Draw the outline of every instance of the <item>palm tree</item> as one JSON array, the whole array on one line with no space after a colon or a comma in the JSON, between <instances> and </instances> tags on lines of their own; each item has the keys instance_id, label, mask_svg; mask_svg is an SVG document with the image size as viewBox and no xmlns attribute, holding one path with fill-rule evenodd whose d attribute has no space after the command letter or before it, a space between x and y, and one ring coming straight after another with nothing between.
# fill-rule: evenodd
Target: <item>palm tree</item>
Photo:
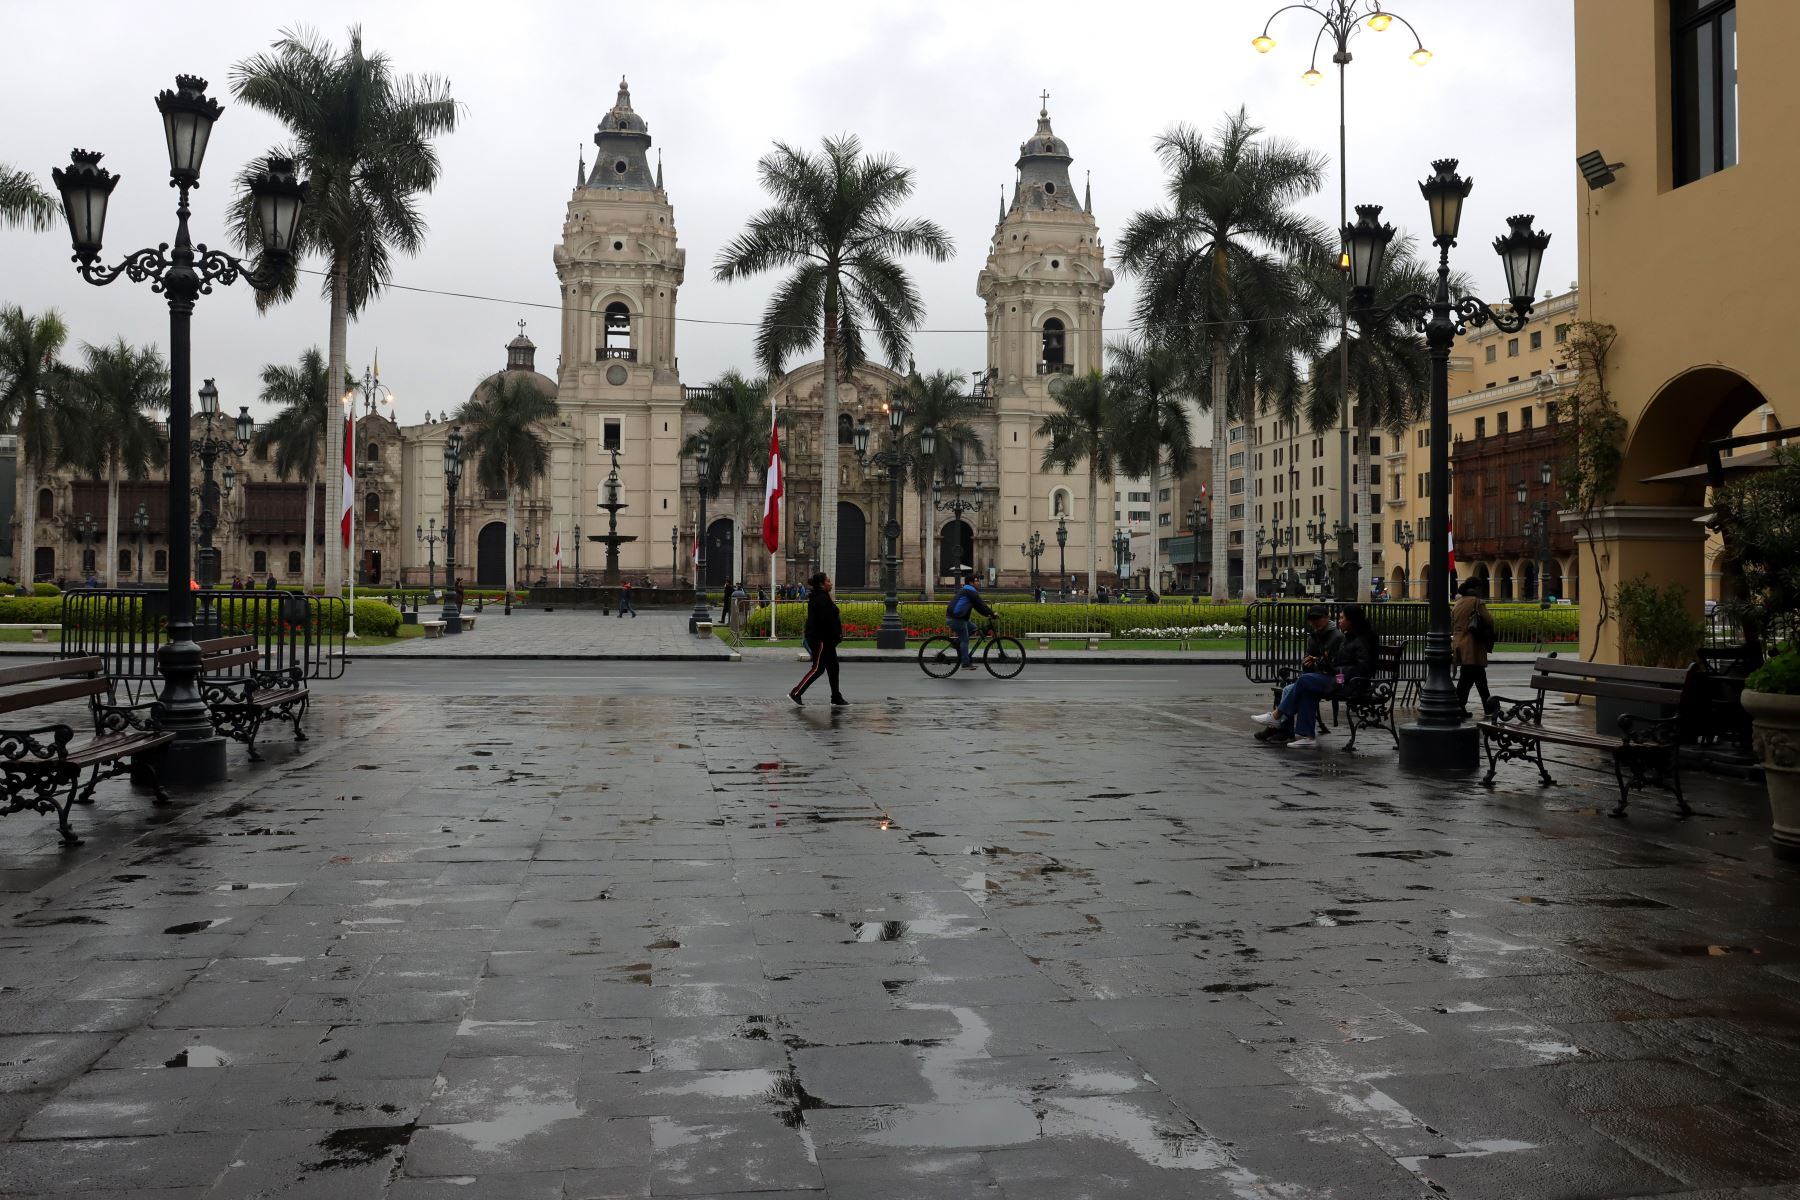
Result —
<instances>
[{"instance_id":1,"label":"palm tree","mask_svg":"<svg viewBox=\"0 0 1800 1200\"><path fill-rule=\"evenodd\" d=\"M733 534L732 581L744 580L742 491L745 486L767 466L769 435L768 398L769 382L767 378L750 379L733 369L725 371L709 388L688 402L687 407L706 419L705 434L709 440L709 487L716 495L721 484L730 485ZM687 439L679 451L684 458L698 454L699 433Z\"/></svg>"},{"instance_id":2,"label":"palm tree","mask_svg":"<svg viewBox=\"0 0 1800 1200\"><path fill-rule=\"evenodd\" d=\"M985 445L973 422L986 411L984 402L968 394L964 375L942 369L924 377L910 371L902 394L907 420L901 447L912 455L911 486L918 495L920 508L922 583L926 599L933 599L935 590L933 480L952 474L957 466L971 458L979 462L985 460ZM928 426L935 431L934 455L927 459L920 450L919 431Z\"/></svg>"},{"instance_id":3,"label":"palm tree","mask_svg":"<svg viewBox=\"0 0 1800 1200\"><path fill-rule=\"evenodd\" d=\"M62 209L56 198L43 190L30 173L0 162L0 227L22 225L39 232L51 229Z\"/></svg>"},{"instance_id":4,"label":"palm tree","mask_svg":"<svg viewBox=\"0 0 1800 1200\"><path fill-rule=\"evenodd\" d=\"M1118 401L1110 379L1096 368L1083 375L1062 378L1061 385L1051 389L1056 409L1045 416L1036 433L1050 440L1042 459L1042 469L1059 468L1069 474L1077 464L1085 463L1088 471L1087 508L1088 596L1096 592L1098 534L1097 509L1099 482L1112 479L1119 462L1114 409Z\"/></svg>"},{"instance_id":5,"label":"palm tree","mask_svg":"<svg viewBox=\"0 0 1800 1200\"><path fill-rule=\"evenodd\" d=\"M266 364L261 371L262 388L259 401L279 407L276 416L256 429L253 445L258 456L267 456L273 448L275 473L283 481L296 474L306 489L301 587L309 592L312 585L316 512L316 485L323 462L323 447L329 428L339 423L332 417L332 398L326 361L316 346L306 349L295 366ZM345 375L345 388L351 384Z\"/></svg>"},{"instance_id":6,"label":"palm tree","mask_svg":"<svg viewBox=\"0 0 1800 1200\"><path fill-rule=\"evenodd\" d=\"M1247 416L1258 376L1279 372L1283 338L1251 336L1260 326L1277 329L1306 320L1309 298L1295 272L1328 256L1324 226L1296 211L1295 205L1320 187L1325 159L1282 140L1264 139L1242 109L1227 116L1210 139L1190 127L1176 126L1158 140L1157 149L1168 173L1168 206L1133 216L1120 243L1121 268L1142 277L1137 316L1155 339L1176 345L1205 362L1207 392L1201 400L1211 410L1213 457L1213 563L1225 564L1228 538L1227 431L1232 416L1234 355L1255 355L1263 361L1239 363L1238 416ZM1227 571L1212 571L1215 602L1226 598Z\"/></svg>"},{"instance_id":7,"label":"palm tree","mask_svg":"<svg viewBox=\"0 0 1800 1200\"><path fill-rule=\"evenodd\" d=\"M28 582L35 578L35 523L37 518L38 474L51 463L56 447L59 412L69 403L69 371L58 358L68 336L62 318L53 310L38 316L29 316L16 304L0 309L0 428L15 430L19 438L18 459L22 492L17 561L21 578Z\"/></svg>"},{"instance_id":8,"label":"palm tree","mask_svg":"<svg viewBox=\"0 0 1800 1200\"><path fill-rule=\"evenodd\" d=\"M1151 540L1149 575L1152 589L1159 577L1157 555L1157 497L1162 469L1166 461L1171 479L1178 478L1193 467L1193 438L1188 407L1193 391L1188 362L1175 348L1136 339L1110 344L1108 378L1113 395L1114 438L1120 471L1129 476L1147 476L1150 484ZM1223 560L1215 560L1215 570L1223 568Z\"/></svg>"},{"instance_id":9,"label":"palm tree","mask_svg":"<svg viewBox=\"0 0 1800 1200\"><path fill-rule=\"evenodd\" d=\"M1389 314L1381 321L1357 325L1357 335L1349 339L1349 394L1357 437L1358 510L1356 520L1361 586L1374 579L1372 524L1373 496L1370 443L1373 430L1384 429L1396 438L1423 416L1429 399L1430 369L1428 345L1413 323L1392 315L1391 306L1407 293L1430 294L1436 283L1434 269L1416 255L1416 240L1403 234L1392 242L1376 284L1374 307ZM1334 328L1331 341L1313 360L1311 394L1306 413L1308 424L1317 432L1339 422L1338 397L1347 393L1341 385L1342 363ZM1322 298L1334 302L1343 283L1336 272L1314 274ZM1452 277L1453 294L1468 294L1467 279Z\"/></svg>"},{"instance_id":10,"label":"palm tree","mask_svg":"<svg viewBox=\"0 0 1800 1200\"><path fill-rule=\"evenodd\" d=\"M515 538L517 494L532 487L548 467L548 443L540 427L557 414L557 402L540 391L528 372L501 372L481 384L476 395L460 409L454 421L462 425L467 451L476 458L476 479L485 490L506 492L506 586L509 591L516 583Z\"/></svg>"},{"instance_id":11,"label":"palm tree","mask_svg":"<svg viewBox=\"0 0 1800 1200\"><path fill-rule=\"evenodd\" d=\"M310 30L285 31L269 51L241 62L233 68L232 90L240 100L286 124L291 143L269 153L293 159L311 184L295 243L300 254L315 253L326 259L323 290L329 302L328 380L346 375L347 320L362 311L391 279L394 253L417 255L427 232L417 199L437 184L441 167L431 138L454 130L459 112L445 79L395 74L386 54L364 52L359 26L350 27L348 48L341 52ZM242 245L253 248L261 238L248 185L260 167L250 166L241 175L230 215L234 234ZM337 595L343 579L341 542L326 539L326 592ZM327 461L342 458L344 430L333 420L324 429ZM338 512L343 502L340 473L326 472L326 507ZM272 293L258 293L259 306L277 303L292 296L298 278L291 270L286 282Z\"/></svg>"},{"instance_id":12,"label":"palm tree","mask_svg":"<svg viewBox=\"0 0 1800 1200\"><path fill-rule=\"evenodd\" d=\"M823 564L835 563L837 549L838 443L838 381L863 361L863 326L871 327L888 361L896 366L906 360L912 331L923 318L922 298L896 256L917 253L940 263L953 254L953 241L936 223L920 218L898 219L893 210L913 192L912 172L889 155L865 155L856 136L825 138L818 156L779 142L758 164L762 183L774 204L752 217L744 232L721 250L714 264L715 278L727 283L769 270L793 268L769 300L758 336L758 359L770 377L780 376L784 361L822 341L824 361L819 551Z\"/></svg>"},{"instance_id":13,"label":"palm tree","mask_svg":"<svg viewBox=\"0 0 1800 1200\"><path fill-rule=\"evenodd\" d=\"M154 347L133 347L121 337L108 346L83 345L84 366L71 376L74 403L68 410L76 428L63 437L64 458L96 476L104 473L107 483L105 586L118 586L119 487L121 470L133 480L144 479L153 467L160 468L167 462L167 445L161 424L149 414L169 407L169 377L166 362Z\"/></svg>"}]
</instances>

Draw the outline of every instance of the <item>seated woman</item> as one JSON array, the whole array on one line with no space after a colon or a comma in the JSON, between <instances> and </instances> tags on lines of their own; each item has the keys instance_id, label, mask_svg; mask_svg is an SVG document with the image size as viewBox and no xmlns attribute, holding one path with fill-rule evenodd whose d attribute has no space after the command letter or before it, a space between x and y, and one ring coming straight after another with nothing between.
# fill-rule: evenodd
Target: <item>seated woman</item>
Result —
<instances>
[{"instance_id":1,"label":"seated woman","mask_svg":"<svg viewBox=\"0 0 1800 1200\"><path fill-rule=\"evenodd\" d=\"M1316 747L1315 725L1319 700L1357 695L1375 672L1379 641L1362 605L1348 603L1339 613L1337 624L1343 635L1343 642L1329 671L1307 671L1284 690L1282 698L1273 711L1252 715L1256 723L1294 734L1288 745L1294 748Z\"/></svg>"}]
</instances>

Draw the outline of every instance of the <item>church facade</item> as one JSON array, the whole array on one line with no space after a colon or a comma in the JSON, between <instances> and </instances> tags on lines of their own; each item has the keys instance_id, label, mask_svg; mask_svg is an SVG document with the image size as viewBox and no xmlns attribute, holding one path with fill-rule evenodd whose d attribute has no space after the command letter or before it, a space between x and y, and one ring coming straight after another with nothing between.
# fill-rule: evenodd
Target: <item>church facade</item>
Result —
<instances>
[{"instance_id":1,"label":"church facade","mask_svg":"<svg viewBox=\"0 0 1800 1200\"><path fill-rule=\"evenodd\" d=\"M553 575L559 541L566 583L577 571L597 583L605 552L588 539L606 530L602 491L616 451L622 492L620 566L627 576L666 585L691 580L694 542L705 540L708 583L794 581L823 568L844 588L877 587L888 492L886 477L858 462L850 438L857 420L883 431L882 407L905 383L894 369L866 362L841 379L839 428L822 430L823 362L798 364L773 383L774 404L785 413L783 538L775 565L760 542L761 479L752 479L739 495L708 496L703 530L693 464L679 450L702 423L687 405L702 388L682 382L678 357L678 300L687 261L649 129L624 82L594 136L596 161L579 169L552 258L562 303L554 374L538 370L536 345L522 330L507 346L501 374L521 373L558 404L546 428L549 468L516 505L517 573L522 584ZM1069 174L1072 155L1041 109L1034 132L1020 145L1012 197L1002 207L974 287L985 309L987 362L969 381L984 410L976 423L984 453L965 462L961 498L976 505L960 518L907 489L901 504L903 587L948 579L958 561L1003 584L1026 585L1032 578L1025 547L1035 532L1048 549L1040 562L1042 583L1054 587L1058 567L1057 525L1066 522L1065 568L1083 576L1087 561L1087 475L1040 468L1047 441L1037 433L1059 381L1101 366L1104 297L1112 282L1088 195L1078 198ZM446 545L419 537L443 531L448 500L442 465L450 414L401 427L376 412L359 419L357 565L364 585L443 581ZM305 484L280 480L252 457L220 523L221 575L301 584ZM505 496L483 490L469 469L457 497L455 556L459 581L497 586L505 583ZM49 480L53 502L38 526L38 575L76 579L86 576L76 532L86 512L105 522L104 488L81 480ZM820 482L825 471L838 472L838 547L835 562L819 562ZM121 507L121 545L128 543L137 491L151 509L159 484L144 482ZM1110 485L1104 483L1098 535L1104 564L1112 530ZM158 579L156 548L167 530L154 529L141 553L147 581ZM315 507L315 542L336 524ZM946 503L958 497L952 480L943 480ZM932 563L923 562L928 524Z\"/></svg>"}]
</instances>

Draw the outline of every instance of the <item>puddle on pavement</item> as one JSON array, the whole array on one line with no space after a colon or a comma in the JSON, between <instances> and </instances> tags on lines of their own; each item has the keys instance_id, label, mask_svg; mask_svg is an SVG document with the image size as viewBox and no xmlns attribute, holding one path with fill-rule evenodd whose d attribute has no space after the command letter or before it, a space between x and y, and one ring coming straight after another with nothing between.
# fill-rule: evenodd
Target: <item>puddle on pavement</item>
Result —
<instances>
[{"instance_id":1,"label":"puddle on pavement","mask_svg":"<svg viewBox=\"0 0 1800 1200\"><path fill-rule=\"evenodd\" d=\"M317 1144L317 1148L327 1156L305 1166L301 1172L358 1167L373 1163L406 1146L416 1129L416 1122L400 1126L382 1126L338 1129L326 1134Z\"/></svg>"},{"instance_id":2,"label":"puddle on pavement","mask_svg":"<svg viewBox=\"0 0 1800 1200\"><path fill-rule=\"evenodd\" d=\"M204 1045L193 1045L184 1048L175 1055L163 1062L162 1066L166 1068L215 1068L230 1067L231 1061L218 1048Z\"/></svg>"},{"instance_id":3,"label":"puddle on pavement","mask_svg":"<svg viewBox=\"0 0 1800 1200\"><path fill-rule=\"evenodd\" d=\"M855 942L881 942L897 940L905 936L908 930L908 923L900 921L851 922Z\"/></svg>"},{"instance_id":4,"label":"puddle on pavement","mask_svg":"<svg viewBox=\"0 0 1800 1200\"><path fill-rule=\"evenodd\" d=\"M478 1152L486 1154L498 1153L562 1121L579 1117L582 1112L573 1100L539 1100L530 1088L524 1085L515 1085L508 1088L498 1116L487 1120L447 1124L434 1127L462 1139Z\"/></svg>"},{"instance_id":5,"label":"puddle on pavement","mask_svg":"<svg viewBox=\"0 0 1800 1200\"><path fill-rule=\"evenodd\" d=\"M296 886L293 882L269 883L243 882L230 882L215 886L210 890L216 893L251 890L265 890Z\"/></svg>"},{"instance_id":6,"label":"puddle on pavement","mask_svg":"<svg viewBox=\"0 0 1800 1200\"><path fill-rule=\"evenodd\" d=\"M216 918L178 924L163 928L162 933L169 935L187 935L200 933L217 926L227 923L231 918Z\"/></svg>"}]
</instances>

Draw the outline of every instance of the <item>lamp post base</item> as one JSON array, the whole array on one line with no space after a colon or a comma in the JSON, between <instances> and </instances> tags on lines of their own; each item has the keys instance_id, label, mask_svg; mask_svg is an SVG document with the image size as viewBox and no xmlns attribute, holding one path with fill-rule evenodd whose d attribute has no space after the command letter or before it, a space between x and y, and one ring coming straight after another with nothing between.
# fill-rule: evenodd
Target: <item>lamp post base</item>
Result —
<instances>
[{"instance_id":1,"label":"lamp post base","mask_svg":"<svg viewBox=\"0 0 1800 1200\"><path fill-rule=\"evenodd\" d=\"M226 740L223 736L211 735L193 738L178 738L163 750L158 766L159 781L169 788L190 788L207 786L224 781L227 777L226 756Z\"/></svg>"},{"instance_id":2,"label":"lamp post base","mask_svg":"<svg viewBox=\"0 0 1800 1200\"><path fill-rule=\"evenodd\" d=\"M1399 762L1404 769L1432 771L1473 771L1480 765L1479 732L1472 724L1431 725L1415 722L1402 725L1398 728Z\"/></svg>"},{"instance_id":3,"label":"lamp post base","mask_svg":"<svg viewBox=\"0 0 1800 1200\"><path fill-rule=\"evenodd\" d=\"M884 626L877 629L876 648L882 650L903 650L908 646L905 628L889 628Z\"/></svg>"}]
</instances>

